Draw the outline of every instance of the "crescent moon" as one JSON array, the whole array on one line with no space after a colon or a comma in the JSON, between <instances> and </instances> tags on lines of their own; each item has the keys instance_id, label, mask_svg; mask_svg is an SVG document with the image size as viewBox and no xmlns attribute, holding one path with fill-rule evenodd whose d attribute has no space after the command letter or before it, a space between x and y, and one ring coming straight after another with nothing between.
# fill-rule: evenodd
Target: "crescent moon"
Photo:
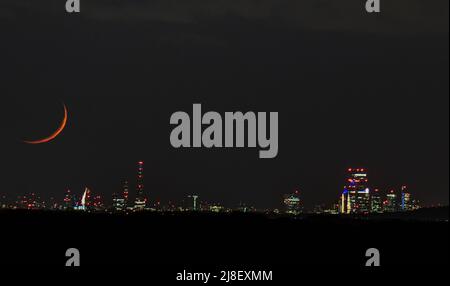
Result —
<instances>
[{"instance_id":1,"label":"crescent moon","mask_svg":"<svg viewBox=\"0 0 450 286\"><path fill-rule=\"evenodd\" d=\"M53 140L65 129L68 119L68 110L65 104L63 104L64 110L64 117L61 123L58 128L54 133L47 137L42 139L32 141L28 141L24 140L23 142L29 144L41 144L49 142Z\"/></svg>"}]
</instances>

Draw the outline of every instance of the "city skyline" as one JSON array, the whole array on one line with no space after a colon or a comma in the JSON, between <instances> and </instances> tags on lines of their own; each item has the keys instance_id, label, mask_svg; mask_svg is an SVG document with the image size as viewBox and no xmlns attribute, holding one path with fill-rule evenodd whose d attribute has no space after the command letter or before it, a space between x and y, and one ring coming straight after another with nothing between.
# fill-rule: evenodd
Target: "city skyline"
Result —
<instances>
[{"instance_id":1,"label":"city skyline","mask_svg":"<svg viewBox=\"0 0 450 286\"><path fill-rule=\"evenodd\" d=\"M398 188L394 187L384 190L372 186L368 180L368 170L364 168L348 168L346 181L348 185L344 186L339 198L335 201L314 203L311 207L306 207L303 197L303 192L299 188L286 192L279 201L279 208L269 208L256 205L252 202L240 200L238 204L230 205L224 204L218 200L208 200L197 194L189 195L179 198L172 198L166 201L152 197L151 190L145 193L144 166L144 161L137 161L137 167L135 189L130 192L130 184L128 180L122 181L122 189L107 195L101 195L97 193L91 198L94 193L87 185L81 193L67 189L64 194L64 199L59 201L56 197L44 198L35 193L22 194L12 198L0 194L0 208L56 209L63 210L73 209L88 210L91 206L93 210L125 211L160 210L205 210L203 206L221 207L225 210L233 210L272 211L290 214L317 212L333 214L361 214L404 211L416 210L420 207L432 207L449 206L443 202L436 205L422 205L417 197L404 185ZM32 204L27 202L35 200Z\"/></svg>"},{"instance_id":2,"label":"city skyline","mask_svg":"<svg viewBox=\"0 0 450 286\"><path fill-rule=\"evenodd\" d=\"M131 19L116 19L67 17L57 12L24 14L16 4L7 7L18 20L4 19L4 41L12 44L0 46L5 59L2 64L5 71L2 87L3 100L0 109L0 125L3 140L0 155L1 192L10 195L36 191L47 197L61 195L67 187L82 192L86 186L108 197L121 188L122 180L134 178L136 161L146 161L147 188L156 197L165 200L193 193L231 205L247 200L268 208L276 208L283 194L297 188L302 189L309 208L314 204L334 200L348 166L364 166L371 170L371 178L380 190L407 185L425 205L449 202L449 147L448 29L443 7L449 4L442 0L435 8L439 17L413 12L416 22L397 22L393 37L390 20L374 37L367 34L381 23L363 15L357 5L344 13L319 13L336 16L325 23L340 23L340 19L359 19L339 29L302 29L297 21L280 23L279 18L267 14L259 22L237 8L217 19L203 13L204 21L183 23L142 18L138 25ZM200 148L174 149L170 143L170 117L176 111L191 111L194 104L201 104L203 110L224 114L229 111L278 112L279 145L277 156L269 161L258 159L258 149L241 148L221 150ZM20 140L44 138L55 131L64 116L61 103L67 106L70 115L64 131L50 143L37 145L25 144ZM299 9L295 1L287 1L282 12L296 11L299 16L311 18L309 10ZM30 9L57 11L56 2L30 6ZM330 2L328 8L315 6L314 11L340 9ZM399 5L396 16L411 19ZM38 35L42 41L35 47L32 35ZM71 33L61 33L62 27L67 27ZM424 33L423 26L435 32Z\"/></svg>"},{"instance_id":3,"label":"city skyline","mask_svg":"<svg viewBox=\"0 0 450 286\"><path fill-rule=\"evenodd\" d=\"M164 285L178 280L178 274L204 274L213 283L227 276L238 283L239 273L272 272L274 285L296 285L306 281L303 272L321 281L326 276L333 281L362 283L353 275L365 268L365 278L375 276L372 266L392 266L402 284L417 272L399 272L400 266L439 269L432 264L449 263L450 132L449 0L261 0L180 0L80 1L80 11L72 11L65 1L2 0L0 7L1 53L0 100L0 208L1 228L0 261L27 274L27 265L80 267L95 270L106 265L108 273L94 276L133 284L134 279ZM67 268L71 279L87 280ZM382 285L393 281L381 274ZM330 269L334 275L322 275ZM158 275L164 283L155 282Z\"/></svg>"}]
</instances>

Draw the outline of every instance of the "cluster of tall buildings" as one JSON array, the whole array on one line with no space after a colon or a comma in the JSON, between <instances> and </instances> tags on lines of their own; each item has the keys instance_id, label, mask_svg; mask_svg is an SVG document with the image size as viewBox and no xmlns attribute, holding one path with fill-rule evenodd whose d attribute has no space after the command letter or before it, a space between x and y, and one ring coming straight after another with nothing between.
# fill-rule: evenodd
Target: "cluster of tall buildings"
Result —
<instances>
[{"instance_id":1,"label":"cluster of tall buildings","mask_svg":"<svg viewBox=\"0 0 450 286\"><path fill-rule=\"evenodd\" d=\"M136 183L136 190L134 200L130 199L130 185L128 180L123 181L122 188L121 192L114 192L112 195L112 211L120 212L123 211L142 211L147 209L148 205L148 199L145 194L144 175L144 162L140 160L137 164Z\"/></svg>"},{"instance_id":2,"label":"cluster of tall buildings","mask_svg":"<svg viewBox=\"0 0 450 286\"><path fill-rule=\"evenodd\" d=\"M418 201L414 200L411 195L406 186L402 186L399 190L390 190L384 193L377 189L370 190L368 182L368 174L364 168L348 168L347 183L343 191L339 200L339 213L344 214L362 214L387 212L410 211L418 208Z\"/></svg>"},{"instance_id":3,"label":"cluster of tall buildings","mask_svg":"<svg viewBox=\"0 0 450 286\"><path fill-rule=\"evenodd\" d=\"M147 199L144 192L144 162L140 161L137 166L136 189L135 200L130 202L129 198L130 192L128 181L124 181L121 193L113 193L112 198L112 205L106 206L101 195L94 195L91 190L87 187L82 192L78 193L67 190L61 203L52 198L47 202L42 199L34 193L27 194L20 196L13 202L7 200L6 196L0 197L0 208L15 209L24 209L35 210L39 209L60 210L72 210L95 211L111 210L116 211L123 211L130 210L137 211L146 209L147 205Z\"/></svg>"},{"instance_id":4,"label":"cluster of tall buildings","mask_svg":"<svg viewBox=\"0 0 450 286\"><path fill-rule=\"evenodd\" d=\"M140 160L137 164L135 184L135 192L132 191L128 180L124 180L120 191L112 193L112 202L109 206L105 204L102 196L96 195L87 187L81 192L74 192L71 190L66 190L63 200L58 202L52 198L47 203L34 193L21 196L14 202L7 202L6 196L0 196L0 208L7 209L27 209L32 210L43 209L69 211L73 210L84 211L132 212L148 210L159 211L188 211L211 212L226 212L238 210L244 212L248 212L255 211L255 208L241 203L237 209L228 209L219 203L212 203L204 201L200 201L199 196L194 194L188 196L179 203L178 205L169 200L168 204L162 205L157 199L150 204L146 195L144 181L144 162Z\"/></svg>"},{"instance_id":5,"label":"cluster of tall buildings","mask_svg":"<svg viewBox=\"0 0 450 286\"><path fill-rule=\"evenodd\" d=\"M140 160L137 164L136 186L135 201L130 200L130 190L129 183L126 179L122 185L122 189L120 193L114 192L112 195L112 211L124 211L128 210L137 211L141 211L146 209L148 200L145 194L144 181L144 162Z\"/></svg>"},{"instance_id":6,"label":"cluster of tall buildings","mask_svg":"<svg viewBox=\"0 0 450 286\"><path fill-rule=\"evenodd\" d=\"M366 169L362 168L350 168L347 170L346 183L341 193L337 203L332 205L331 208L327 208L323 205L316 205L313 209L312 213L345 214L363 214L391 212L410 211L415 210L419 208L419 202L413 198L405 185L397 190L393 189L383 192L376 188L372 189L369 184L368 174ZM296 215L303 212L303 203L299 191L294 192L283 196L284 213Z\"/></svg>"},{"instance_id":7,"label":"cluster of tall buildings","mask_svg":"<svg viewBox=\"0 0 450 286\"><path fill-rule=\"evenodd\" d=\"M130 188L128 180L123 181L121 192L114 192L112 195L112 204L106 208L100 196L92 196L90 191L87 187L80 200L74 197L70 191L68 191L64 199L63 208L65 210L71 209L78 210L94 210L129 211L141 211L147 209L147 198L144 192L144 162L140 160L137 164L136 183L136 192L134 201L130 200Z\"/></svg>"},{"instance_id":8,"label":"cluster of tall buildings","mask_svg":"<svg viewBox=\"0 0 450 286\"><path fill-rule=\"evenodd\" d=\"M71 210L97 211L103 210L105 207L102 196L100 195L93 195L91 190L87 186L83 192L81 196L78 196L70 190L67 190L64 197L62 205L58 207L57 205L52 207L52 209Z\"/></svg>"},{"instance_id":9,"label":"cluster of tall buildings","mask_svg":"<svg viewBox=\"0 0 450 286\"><path fill-rule=\"evenodd\" d=\"M87 186L79 196L68 189L61 204L53 198L46 202L33 192L19 197L15 202L6 203L6 197L0 197L0 208L27 209L77 210L90 211L100 211L123 212L150 210L161 211L192 211L225 212L237 211L244 212L256 212L256 209L241 202L237 208L229 209L219 204L200 201L198 195L193 194L188 196L177 207L173 202L163 205L157 200L150 206L144 187L144 161L138 161L135 182L135 192L131 191L130 185L128 180L123 181L121 191L112 193L112 204L108 206L104 204L102 196L93 194ZM413 198L407 187L403 186L397 190L391 190L383 192L376 188L370 188L368 174L365 168L349 168L347 172L346 183L337 203L330 208L325 208L322 204L314 207L314 213L346 214L363 214L388 212L409 211L419 208L419 202ZM294 215L303 213L303 201L298 190L283 196L284 213ZM259 210L265 212L279 213L279 209L269 210Z\"/></svg>"}]
</instances>

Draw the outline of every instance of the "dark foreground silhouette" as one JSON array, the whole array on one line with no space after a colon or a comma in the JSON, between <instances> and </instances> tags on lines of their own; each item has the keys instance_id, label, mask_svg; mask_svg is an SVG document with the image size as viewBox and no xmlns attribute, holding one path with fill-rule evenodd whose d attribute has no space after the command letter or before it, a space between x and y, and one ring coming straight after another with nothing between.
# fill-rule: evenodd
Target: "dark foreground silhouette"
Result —
<instances>
[{"instance_id":1,"label":"dark foreground silhouette","mask_svg":"<svg viewBox=\"0 0 450 286\"><path fill-rule=\"evenodd\" d=\"M367 217L309 216L289 217L238 213L222 214L200 213L158 213L146 212L131 214L108 214L73 212L16 211L0 211L1 239L1 250L0 264L44 264L65 265L65 251L69 248L78 248L81 253L83 264L140 264L165 265L170 264L187 266L192 265L258 265L266 267L279 265L328 264L351 264L363 266L367 259L364 254L368 248L376 248L381 252L382 265L397 264L425 264L448 263L449 254L448 207L418 211L410 214L385 214Z\"/></svg>"}]
</instances>

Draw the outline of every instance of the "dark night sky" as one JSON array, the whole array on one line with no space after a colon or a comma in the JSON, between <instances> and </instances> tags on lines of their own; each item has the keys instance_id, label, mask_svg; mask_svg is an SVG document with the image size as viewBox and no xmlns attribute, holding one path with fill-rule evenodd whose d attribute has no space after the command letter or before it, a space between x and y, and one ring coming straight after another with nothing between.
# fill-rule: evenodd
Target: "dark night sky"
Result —
<instances>
[{"instance_id":1,"label":"dark night sky","mask_svg":"<svg viewBox=\"0 0 450 286\"><path fill-rule=\"evenodd\" d=\"M366 15L361 1L287 1L175 1L82 1L82 15L67 15L60 1L9 1L0 3L1 109L2 148L0 155L1 192L14 196L30 191L62 199L66 187L80 193L85 185L108 197L120 189L123 178L133 181L137 159L146 161L146 189L151 200L179 200L188 194L197 193L203 199L232 205L242 201L260 207L279 207L281 195L297 188L302 190L307 207L317 203L333 203L342 189L346 167L361 166L368 168L372 187L396 188L405 183L424 204L449 203L449 178L448 1L386 1L381 15ZM257 149L173 149L169 141L171 113L180 110L191 112L193 103L202 103L204 111L279 111L279 157L269 160L259 159ZM53 131L62 117L61 101L66 103L70 111L69 124L63 134L54 142L37 146L22 144L19 139L45 135Z\"/></svg>"}]
</instances>

